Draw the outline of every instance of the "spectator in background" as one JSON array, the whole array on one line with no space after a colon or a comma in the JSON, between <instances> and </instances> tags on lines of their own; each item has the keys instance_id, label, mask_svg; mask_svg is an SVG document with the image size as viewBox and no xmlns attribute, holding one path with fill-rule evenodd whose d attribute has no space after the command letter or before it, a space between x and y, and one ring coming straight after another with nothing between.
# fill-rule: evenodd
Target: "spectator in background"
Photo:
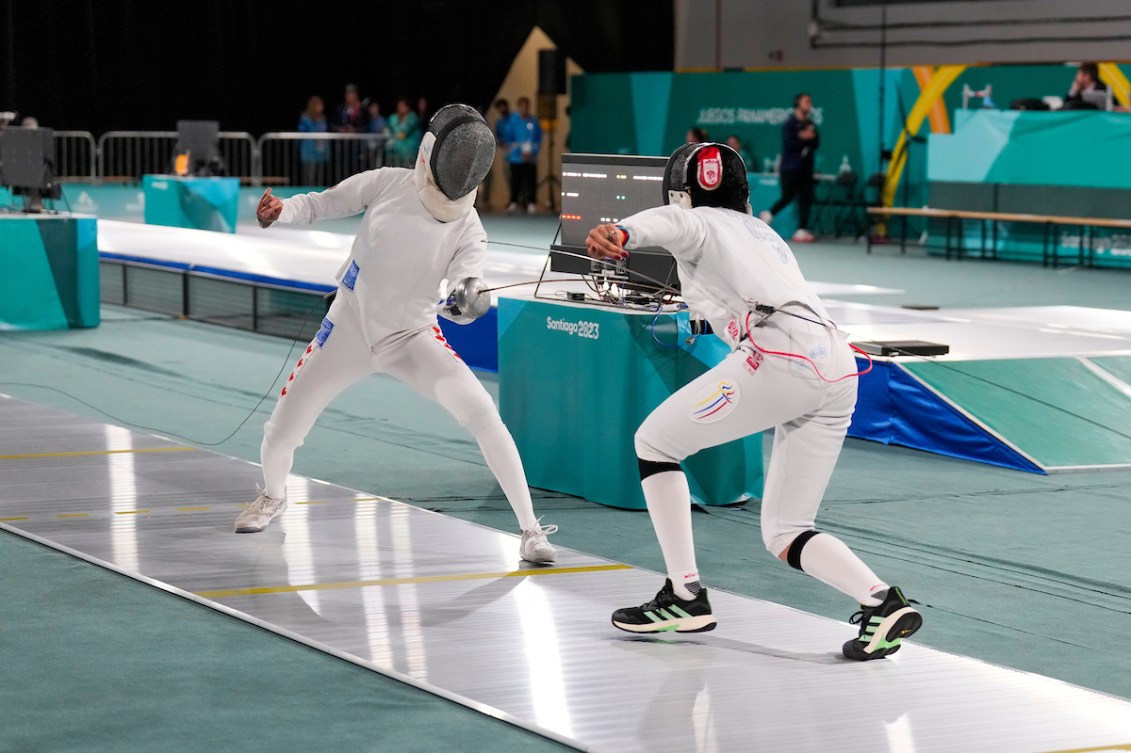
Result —
<instances>
[{"instance_id":1,"label":"spectator in background","mask_svg":"<svg viewBox=\"0 0 1131 753\"><path fill-rule=\"evenodd\" d=\"M359 96L358 86L349 83L345 88L344 101L338 108L335 119L333 131L341 133L360 133L366 131L366 113Z\"/></svg>"},{"instance_id":2,"label":"spectator in background","mask_svg":"<svg viewBox=\"0 0 1131 753\"><path fill-rule=\"evenodd\" d=\"M422 96L418 98L416 111L422 127L426 127L430 121L432 113L429 108L427 98Z\"/></svg>"},{"instance_id":3,"label":"spectator in background","mask_svg":"<svg viewBox=\"0 0 1131 753\"><path fill-rule=\"evenodd\" d=\"M329 142L325 140L303 139L300 143L299 150L302 175L302 186L322 186L326 185L330 146ZM325 115L325 107L323 99L318 96L310 96L306 109L299 117L297 131L309 133L324 133L328 131L328 124Z\"/></svg>"},{"instance_id":4,"label":"spectator in background","mask_svg":"<svg viewBox=\"0 0 1131 753\"><path fill-rule=\"evenodd\" d=\"M413 168L417 151L422 139L421 122L417 113L412 112L408 100L403 97L397 100L394 113L387 120L390 137L386 149L386 164L391 166Z\"/></svg>"},{"instance_id":5,"label":"spectator in background","mask_svg":"<svg viewBox=\"0 0 1131 753\"><path fill-rule=\"evenodd\" d=\"M1080 108L1084 103L1083 94L1087 92L1102 92L1107 90L1106 86L1099 78L1098 67L1096 63L1083 63L1078 68L1072 84L1065 98L1063 109L1073 109Z\"/></svg>"},{"instance_id":6,"label":"spectator in background","mask_svg":"<svg viewBox=\"0 0 1131 753\"><path fill-rule=\"evenodd\" d=\"M748 172L755 170L753 163L753 157L745 147L742 141L735 133L727 137L726 144L739 154L743 161Z\"/></svg>"},{"instance_id":7,"label":"spectator in background","mask_svg":"<svg viewBox=\"0 0 1131 753\"><path fill-rule=\"evenodd\" d=\"M707 142L709 139L708 131L697 127L692 127L687 132L685 139L686 143L700 143Z\"/></svg>"},{"instance_id":8,"label":"spectator in background","mask_svg":"<svg viewBox=\"0 0 1131 753\"><path fill-rule=\"evenodd\" d=\"M506 143L504 132L504 127L510 114L509 101L504 98L499 98L494 102L493 107L484 115L494 134L497 148L495 161L479 192L479 201L482 208L491 209L492 185L501 171L504 182L509 186L510 179L509 175L507 157L504 151Z\"/></svg>"},{"instance_id":9,"label":"spectator in background","mask_svg":"<svg viewBox=\"0 0 1131 753\"><path fill-rule=\"evenodd\" d=\"M375 101L367 103L368 125L368 132L373 135L368 141L368 153L370 169L381 167L384 161L384 147L389 135L388 120L382 115L379 103Z\"/></svg>"},{"instance_id":10,"label":"spectator in background","mask_svg":"<svg viewBox=\"0 0 1131 753\"><path fill-rule=\"evenodd\" d=\"M337 109L332 127L334 132L351 134L364 133L367 129L367 118L365 109L360 99L358 87L349 83L345 88L343 103ZM334 178L336 183L349 176L358 173L363 169L362 144L357 141L350 140L337 143L340 156L335 164L342 173Z\"/></svg>"},{"instance_id":11,"label":"spectator in background","mask_svg":"<svg viewBox=\"0 0 1131 753\"><path fill-rule=\"evenodd\" d=\"M530 112L530 98L523 96L516 101L516 111L508 116L504 130L505 143L508 153L508 160L511 177L511 202L507 210L508 214L514 214L524 206L527 213L533 215L536 211L535 196L537 184L537 161L542 139L542 130L538 120Z\"/></svg>"},{"instance_id":12,"label":"spectator in background","mask_svg":"<svg viewBox=\"0 0 1131 753\"><path fill-rule=\"evenodd\" d=\"M800 93L794 97L794 110L782 126L782 151L780 169L781 197L768 211L763 211L759 217L769 225L775 215L797 197L798 203L799 221L798 228L791 239L795 242L812 242L816 238L809 230L810 208L813 202L814 190L814 154L819 146L820 140L816 127L809 117L812 107L812 97L806 93Z\"/></svg>"}]
</instances>

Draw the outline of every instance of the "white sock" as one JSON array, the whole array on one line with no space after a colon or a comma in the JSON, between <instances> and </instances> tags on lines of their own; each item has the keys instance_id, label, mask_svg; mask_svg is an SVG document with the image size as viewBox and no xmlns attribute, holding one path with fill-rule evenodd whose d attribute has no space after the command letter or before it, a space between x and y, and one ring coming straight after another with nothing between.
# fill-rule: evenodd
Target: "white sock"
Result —
<instances>
[{"instance_id":1,"label":"white sock","mask_svg":"<svg viewBox=\"0 0 1131 753\"><path fill-rule=\"evenodd\" d=\"M676 595L685 600L693 599L698 590L699 577L695 557L691 517L691 507L690 492L685 474L681 471L666 471L649 476L641 482L647 506L665 562L667 572ZM694 591L688 588L689 583L694 586Z\"/></svg>"},{"instance_id":2,"label":"white sock","mask_svg":"<svg viewBox=\"0 0 1131 753\"><path fill-rule=\"evenodd\" d=\"M270 444L265 437L261 444L261 461L264 479L264 492L273 499L283 499L286 495L286 482L293 465L294 449L289 450L278 448Z\"/></svg>"},{"instance_id":3,"label":"white sock","mask_svg":"<svg viewBox=\"0 0 1131 753\"><path fill-rule=\"evenodd\" d=\"M533 510L529 489L520 457L512 437L504 424L500 420L475 436L489 469L493 473L517 518L522 531L537 529L538 523Z\"/></svg>"},{"instance_id":4,"label":"white sock","mask_svg":"<svg viewBox=\"0 0 1131 753\"><path fill-rule=\"evenodd\" d=\"M888 588L859 557L854 554L843 542L830 534L820 533L807 541L801 551L800 562L803 571L813 577L856 600L860 605L877 606L882 602L871 595Z\"/></svg>"}]
</instances>

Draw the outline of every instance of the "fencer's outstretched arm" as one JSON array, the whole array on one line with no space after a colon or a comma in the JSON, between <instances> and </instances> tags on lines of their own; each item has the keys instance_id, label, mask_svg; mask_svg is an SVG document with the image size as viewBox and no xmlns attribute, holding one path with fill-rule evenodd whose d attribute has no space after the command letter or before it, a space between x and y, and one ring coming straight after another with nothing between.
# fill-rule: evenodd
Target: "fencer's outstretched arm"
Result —
<instances>
[{"instance_id":1,"label":"fencer's outstretched arm","mask_svg":"<svg viewBox=\"0 0 1131 753\"><path fill-rule=\"evenodd\" d=\"M645 210L630 216L618 223L598 225L589 232L587 239L588 254L595 257L623 258L625 251L633 248L658 246L668 250L681 261L694 262L700 257L708 232L707 221L694 210L681 209L673 204Z\"/></svg>"},{"instance_id":2,"label":"fencer's outstretched arm","mask_svg":"<svg viewBox=\"0 0 1131 753\"><path fill-rule=\"evenodd\" d=\"M381 168L356 174L324 191L297 195L280 202L281 210L276 218L280 223L310 224L319 220L347 217L361 213L376 200L389 183Z\"/></svg>"}]
</instances>

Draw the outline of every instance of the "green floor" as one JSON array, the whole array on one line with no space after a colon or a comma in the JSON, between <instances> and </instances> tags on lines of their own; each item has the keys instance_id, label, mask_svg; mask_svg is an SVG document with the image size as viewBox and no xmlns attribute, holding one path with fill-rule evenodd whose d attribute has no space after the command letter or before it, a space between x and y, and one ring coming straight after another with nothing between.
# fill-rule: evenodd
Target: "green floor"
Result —
<instances>
[{"instance_id":1,"label":"green floor","mask_svg":"<svg viewBox=\"0 0 1131 753\"><path fill-rule=\"evenodd\" d=\"M0 536L0 751L214 751L312 751L559 750L561 746L68 556L3 532ZM922 602L927 623L916 639L925 645L1047 675L1131 699L1131 654L1126 644L1131 603L1131 471L1109 471L1041 477L850 439L829 490L819 523L858 551L882 575ZM290 361L291 342L107 306L102 327L88 331L0 334L0 393L108 422L141 426L201 444L219 441L233 431ZM512 531L514 519L473 444L445 414L388 379L376 376L354 387L330 408L298 454L295 471ZM814 280L866 283L904 289L900 295L856 300L957 306L1070 304L1129 309L1131 276L1119 271L1061 270L987 262L949 262L885 247L866 257L862 246L817 244L799 251L804 271ZM756 503L743 508L716 508L695 515L701 570L708 585L844 620L854 609L842 596L771 558L761 547ZM555 543L639 566L662 569L647 514L612 509L536 490L536 508L561 528ZM274 400L269 397L241 430L214 450L256 460L261 426Z\"/></svg>"}]
</instances>

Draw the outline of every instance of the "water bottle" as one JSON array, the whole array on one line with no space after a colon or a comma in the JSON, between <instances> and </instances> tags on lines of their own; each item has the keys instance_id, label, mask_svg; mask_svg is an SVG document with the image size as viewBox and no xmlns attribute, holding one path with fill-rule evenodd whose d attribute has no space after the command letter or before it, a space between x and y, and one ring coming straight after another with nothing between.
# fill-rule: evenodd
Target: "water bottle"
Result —
<instances>
[{"instance_id":1,"label":"water bottle","mask_svg":"<svg viewBox=\"0 0 1131 753\"><path fill-rule=\"evenodd\" d=\"M769 157L765 157L763 163L763 173L768 174L773 171L773 162Z\"/></svg>"},{"instance_id":2,"label":"water bottle","mask_svg":"<svg viewBox=\"0 0 1131 753\"><path fill-rule=\"evenodd\" d=\"M780 153L775 156L773 163L773 173L780 173L781 155Z\"/></svg>"},{"instance_id":3,"label":"water bottle","mask_svg":"<svg viewBox=\"0 0 1131 753\"><path fill-rule=\"evenodd\" d=\"M838 171L838 175L844 175L852 172L852 170L849 159L848 155L844 155Z\"/></svg>"}]
</instances>

